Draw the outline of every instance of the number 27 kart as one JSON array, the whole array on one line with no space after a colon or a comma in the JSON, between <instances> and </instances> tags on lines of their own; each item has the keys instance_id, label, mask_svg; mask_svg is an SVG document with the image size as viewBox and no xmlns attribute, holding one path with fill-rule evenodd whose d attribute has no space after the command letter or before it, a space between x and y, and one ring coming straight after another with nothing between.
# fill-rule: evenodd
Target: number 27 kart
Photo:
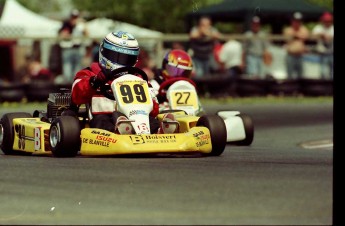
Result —
<instances>
[{"instance_id":1,"label":"number 27 kart","mask_svg":"<svg viewBox=\"0 0 345 226\"><path fill-rule=\"evenodd\" d=\"M92 116L90 106L76 106L76 109L71 110L70 97L70 92L52 93L48 97L47 111L36 110L32 115L26 112L6 113L0 120L0 146L3 152L8 155L15 154L51 154L56 157L73 157L79 155L95 156L100 155L140 154L159 153L199 153L206 156L218 156L222 154L226 145L226 128L223 120L220 116L212 115L199 117L188 115L183 111L174 112L176 120L167 123L177 124L178 132L169 134L151 134L149 123L149 113L152 109L152 101L147 83L147 74L138 68L132 67L116 69L110 80L112 84L102 88L101 91L106 97L116 101L116 110L122 112L128 119L135 131L133 134L123 135L96 128L89 128L89 122ZM163 121L163 113L157 116L159 121ZM68 111L72 112L76 115L64 114ZM117 73L126 73L118 78Z\"/></svg>"},{"instance_id":2,"label":"number 27 kart","mask_svg":"<svg viewBox=\"0 0 345 226\"><path fill-rule=\"evenodd\" d=\"M191 79L180 77L182 78L175 78L164 81L163 83L159 85L158 94L160 96L167 100L167 101L160 104L161 113L165 110L175 110L177 109L185 111L189 115L202 115L203 112L194 83ZM222 110L215 113L223 119L226 127L227 143L231 144L247 146L251 145L253 141L254 137L254 125L252 120L250 116L246 114L242 113L238 111L228 110Z\"/></svg>"}]
</instances>

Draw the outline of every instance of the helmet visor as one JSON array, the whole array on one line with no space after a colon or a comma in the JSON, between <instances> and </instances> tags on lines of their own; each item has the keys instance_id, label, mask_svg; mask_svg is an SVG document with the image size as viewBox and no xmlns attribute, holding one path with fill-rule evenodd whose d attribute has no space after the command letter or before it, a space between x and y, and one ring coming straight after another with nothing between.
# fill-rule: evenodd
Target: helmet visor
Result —
<instances>
[{"instance_id":1,"label":"helmet visor","mask_svg":"<svg viewBox=\"0 0 345 226\"><path fill-rule=\"evenodd\" d=\"M113 63L122 65L127 66L133 66L136 64L138 57L138 55L134 55L122 53L112 50L106 49L108 48L103 48L102 53L103 56L107 59ZM138 52L140 51L136 50L134 51ZM132 49L131 51L133 52Z\"/></svg>"},{"instance_id":2,"label":"helmet visor","mask_svg":"<svg viewBox=\"0 0 345 226\"><path fill-rule=\"evenodd\" d=\"M183 67L183 68L175 66L174 66L167 64L166 66L166 70L169 76L174 77L190 77L192 70L192 69L188 67Z\"/></svg>"}]
</instances>

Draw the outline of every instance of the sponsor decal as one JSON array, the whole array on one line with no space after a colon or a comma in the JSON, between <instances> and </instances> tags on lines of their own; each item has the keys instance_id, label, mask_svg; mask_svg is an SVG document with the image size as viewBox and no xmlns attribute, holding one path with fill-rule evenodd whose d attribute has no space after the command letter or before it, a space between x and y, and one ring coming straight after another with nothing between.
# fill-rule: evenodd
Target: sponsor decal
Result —
<instances>
[{"instance_id":1,"label":"sponsor decal","mask_svg":"<svg viewBox=\"0 0 345 226\"><path fill-rule=\"evenodd\" d=\"M94 130L90 132L93 134L97 134L98 135L94 138L84 138L82 139L82 143L95 145L99 146L108 147L111 145L109 144L115 144L117 141L117 139L110 137L111 134L106 132L102 132Z\"/></svg>"},{"instance_id":2,"label":"sponsor decal","mask_svg":"<svg viewBox=\"0 0 345 226\"><path fill-rule=\"evenodd\" d=\"M196 146L199 147L200 147L204 145L209 144L210 139L210 135L209 134L205 134L203 131L199 131L199 132L193 134L193 138L194 136L198 141L196 142Z\"/></svg>"},{"instance_id":3,"label":"sponsor decal","mask_svg":"<svg viewBox=\"0 0 345 226\"><path fill-rule=\"evenodd\" d=\"M134 50L128 49L123 48L111 45L107 43L104 43L104 48L118 52L130 55L139 55L139 51L138 50Z\"/></svg>"},{"instance_id":4,"label":"sponsor decal","mask_svg":"<svg viewBox=\"0 0 345 226\"><path fill-rule=\"evenodd\" d=\"M164 143L176 143L176 136L174 135L131 135L130 138L132 141L132 143L136 145L137 144L151 143L155 144Z\"/></svg>"},{"instance_id":5,"label":"sponsor decal","mask_svg":"<svg viewBox=\"0 0 345 226\"><path fill-rule=\"evenodd\" d=\"M203 146L204 145L209 144L209 140L204 140L196 142L196 146L199 147Z\"/></svg>"},{"instance_id":6,"label":"sponsor decal","mask_svg":"<svg viewBox=\"0 0 345 226\"><path fill-rule=\"evenodd\" d=\"M107 147L109 147L110 142L98 140L89 139L89 144L100 146Z\"/></svg>"},{"instance_id":7,"label":"sponsor decal","mask_svg":"<svg viewBox=\"0 0 345 226\"><path fill-rule=\"evenodd\" d=\"M133 116L131 115L136 115L140 114L143 115L147 115L147 113L143 110L131 110L129 113L129 117Z\"/></svg>"},{"instance_id":8,"label":"sponsor decal","mask_svg":"<svg viewBox=\"0 0 345 226\"><path fill-rule=\"evenodd\" d=\"M199 131L199 132L193 134L193 136L196 138L200 138L198 137L204 134L204 132L203 131Z\"/></svg>"},{"instance_id":9,"label":"sponsor decal","mask_svg":"<svg viewBox=\"0 0 345 226\"><path fill-rule=\"evenodd\" d=\"M106 136L108 137L112 134L105 132L101 132L96 130L92 130L91 133L94 134L101 135L102 136Z\"/></svg>"},{"instance_id":10,"label":"sponsor decal","mask_svg":"<svg viewBox=\"0 0 345 226\"><path fill-rule=\"evenodd\" d=\"M134 36L126 32L121 31L117 31L119 32L113 33L113 34L118 37L124 39L134 39Z\"/></svg>"},{"instance_id":11,"label":"sponsor decal","mask_svg":"<svg viewBox=\"0 0 345 226\"><path fill-rule=\"evenodd\" d=\"M105 132L95 131L91 131L91 133L96 134L100 134L96 136L95 139L91 138L84 138L82 139L82 143L95 145L99 146L108 147L111 145L109 144L115 144L117 141L118 140L111 137L109 136L112 135Z\"/></svg>"},{"instance_id":12,"label":"sponsor decal","mask_svg":"<svg viewBox=\"0 0 345 226\"><path fill-rule=\"evenodd\" d=\"M139 85L143 85L147 82L144 80L120 80L122 81L118 81L117 84L121 86L122 85L127 85L129 83L139 83Z\"/></svg>"},{"instance_id":13,"label":"sponsor decal","mask_svg":"<svg viewBox=\"0 0 345 226\"><path fill-rule=\"evenodd\" d=\"M149 131L149 129L146 123L142 123L137 126L139 130L140 131L142 132L140 133L144 133Z\"/></svg>"},{"instance_id":14,"label":"sponsor decal","mask_svg":"<svg viewBox=\"0 0 345 226\"><path fill-rule=\"evenodd\" d=\"M115 143L118 141L115 139L110 137L99 135L97 135L96 138L96 140L104 141L108 142Z\"/></svg>"},{"instance_id":15,"label":"sponsor decal","mask_svg":"<svg viewBox=\"0 0 345 226\"><path fill-rule=\"evenodd\" d=\"M14 130L15 128L15 133L16 133L19 139L18 140L18 148L22 150L25 150L26 140L33 141L35 141L35 150L36 148L36 137L32 137L26 136L26 129L24 125L15 125ZM36 136L36 132L34 129L34 136ZM40 135L41 134L37 135L40 136Z\"/></svg>"},{"instance_id":16,"label":"sponsor decal","mask_svg":"<svg viewBox=\"0 0 345 226\"><path fill-rule=\"evenodd\" d=\"M143 144L145 143L144 138L140 135L131 135L130 138L133 144Z\"/></svg>"},{"instance_id":17,"label":"sponsor decal","mask_svg":"<svg viewBox=\"0 0 345 226\"><path fill-rule=\"evenodd\" d=\"M34 129L34 145L35 151L37 151L41 149L41 127L37 127L35 128Z\"/></svg>"}]
</instances>

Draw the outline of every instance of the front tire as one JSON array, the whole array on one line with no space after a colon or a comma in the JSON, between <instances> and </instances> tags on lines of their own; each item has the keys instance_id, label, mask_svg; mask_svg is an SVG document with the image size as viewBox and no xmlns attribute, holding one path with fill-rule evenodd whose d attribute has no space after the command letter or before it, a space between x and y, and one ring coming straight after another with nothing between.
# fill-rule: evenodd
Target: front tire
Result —
<instances>
[{"instance_id":1,"label":"front tire","mask_svg":"<svg viewBox=\"0 0 345 226\"><path fill-rule=\"evenodd\" d=\"M1 119L0 124L0 147L5 155L12 155L19 154L20 152L13 150L14 135L15 135L13 123L13 119L18 118L32 118L31 114L26 112L19 112L15 113L8 113L4 115Z\"/></svg>"},{"instance_id":2,"label":"front tire","mask_svg":"<svg viewBox=\"0 0 345 226\"><path fill-rule=\"evenodd\" d=\"M216 115L205 115L200 117L197 123L197 126L203 126L209 129L210 131L211 140L212 146L212 151L208 154L211 156L220 156L223 152L225 148L227 141L227 134L225 125L224 121L220 116Z\"/></svg>"},{"instance_id":3,"label":"front tire","mask_svg":"<svg viewBox=\"0 0 345 226\"><path fill-rule=\"evenodd\" d=\"M49 133L49 139L52 150L52 154L56 157L75 157L79 151L81 142L80 141L80 133L81 129L79 120L75 117L71 116L62 116L57 118L52 122Z\"/></svg>"}]
</instances>

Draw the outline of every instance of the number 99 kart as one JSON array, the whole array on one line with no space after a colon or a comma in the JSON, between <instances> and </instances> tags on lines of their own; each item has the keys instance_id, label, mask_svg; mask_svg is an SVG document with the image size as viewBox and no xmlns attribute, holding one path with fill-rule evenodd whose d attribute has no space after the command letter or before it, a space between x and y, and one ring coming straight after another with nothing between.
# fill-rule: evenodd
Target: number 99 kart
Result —
<instances>
[{"instance_id":1,"label":"number 99 kart","mask_svg":"<svg viewBox=\"0 0 345 226\"><path fill-rule=\"evenodd\" d=\"M57 157L73 157L79 155L95 156L100 155L140 154L159 153L200 153L206 156L218 156L222 154L226 145L226 129L223 118L216 115L205 115L201 117L188 115L185 111L172 111L177 121L169 122L178 124L178 133L164 134L150 134L149 115L152 109L152 102L145 72L135 67L116 69L110 79L111 85L101 87L101 93L116 104L116 110L123 113L134 128L134 134L123 135L110 132L102 129L90 128L89 123L92 117L90 105L74 106L70 104L70 92L51 93L48 98L47 111L36 110L32 115L26 112L6 113L0 120L0 146L4 154L29 154L40 155L51 154ZM163 119L163 112L157 116L160 123ZM126 73L120 77L116 75L120 73Z\"/></svg>"}]
</instances>

